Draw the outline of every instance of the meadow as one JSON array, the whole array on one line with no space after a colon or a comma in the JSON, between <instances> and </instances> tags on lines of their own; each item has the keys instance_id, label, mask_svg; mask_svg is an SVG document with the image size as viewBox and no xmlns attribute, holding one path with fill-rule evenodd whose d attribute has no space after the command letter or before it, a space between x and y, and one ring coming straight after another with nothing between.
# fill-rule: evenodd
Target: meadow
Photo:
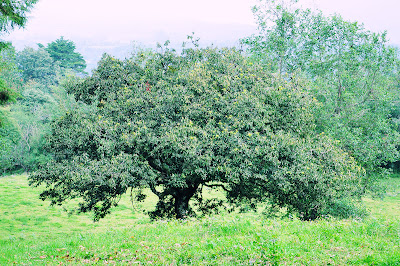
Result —
<instances>
[{"instance_id":1,"label":"meadow","mask_svg":"<svg viewBox=\"0 0 400 266\"><path fill-rule=\"evenodd\" d=\"M81 265L85 264L150 265L400 265L400 177L391 177L384 181L389 188L383 200L368 197L363 200L371 213L367 218L342 220L328 219L306 222L293 218L268 218L262 212L232 213L223 213L195 219L151 221L145 212L151 209L155 199L150 197L144 202L131 204L130 195L124 195L119 205L105 218L94 224L91 214L70 215L64 206L49 206L49 202L43 202L38 197L41 189L29 187L26 175L11 175L0 178L0 265L53 265L60 264Z\"/></svg>"}]
</instances>

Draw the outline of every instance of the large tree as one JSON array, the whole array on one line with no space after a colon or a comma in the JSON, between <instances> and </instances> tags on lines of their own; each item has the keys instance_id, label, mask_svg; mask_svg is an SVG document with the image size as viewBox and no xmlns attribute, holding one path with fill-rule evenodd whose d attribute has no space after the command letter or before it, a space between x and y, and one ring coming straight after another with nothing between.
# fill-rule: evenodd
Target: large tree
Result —
<instances>
[{"instance_id":1,"label":"large tree","mask_svg":"<svg viewBox=\"0 0 400 266\"><path fill-rule=\"evenodd\" d=\"M81 108L71 110L55 121L47 138L47 148L54 159L30 177L30 184L37 186L44 184L47 188L41 193L41 199L50 199L53 204L61 204L71 198L81 198L80 212L93 211L95 221L105 216L111 207L116 206L121 195L131 188L148 189L158 197L159 201L151 216L184 218L199 209L206 210L216 203L202 198L202 188L222 189L230 203L239 205L245 203L252 205L268 200L275 207L286 207L304 219L314 219L323 215L347 216L355 214L354 196L361 194L360 185L363 173L350 156L337 147L329 137L315 133L315 125L311 109L315 102L301 88L276 86L275 79L257 64L253 64L234 49L184 49L180 55L169 48L160 52L144 51L137 53L133 58L121 61L106 55L102 59L91 77L70 82L69 90L81 104Z\"/></svg>"}]
</instances>

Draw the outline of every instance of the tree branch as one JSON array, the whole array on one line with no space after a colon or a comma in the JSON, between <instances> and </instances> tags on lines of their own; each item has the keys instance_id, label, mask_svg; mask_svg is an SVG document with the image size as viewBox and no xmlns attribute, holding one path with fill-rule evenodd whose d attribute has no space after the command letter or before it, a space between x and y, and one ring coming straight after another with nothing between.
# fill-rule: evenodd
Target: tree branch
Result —
<instances>
[{"instance_id":1,"label":"tree branch","mask_svg":"<svg viewBox=\"0 0 400 266\"><path fill-rule=\"evenodd\" d=\"M162 174L166 174L162 168L154 162L154 159L147 157L146 158L146 159L148 163L150 166L151 167Z\"/></svg>"},{"instance_id":2,"label":"tree branch","mask_svg":"<svg viewBox=\"0 0 400 266\"><path fill-rule=\"evenodd\" d=\"M217 187L222 188L224 191L228 192L232 192L226 188L223 184L204 184L206 183L202 184L207 187L214 188L212 187Z\"/></svg>"},{"instance_id":3,"label":"tree branch","mask_svg":"<svg viewBox=\"0 0 400 266\"><path fill-rule=\"evenodd\" d=\"M154 184L149 184L150 189L160 200L162 197L162 193L158 192L155 188Z\"/></svg>"}]
</instances>

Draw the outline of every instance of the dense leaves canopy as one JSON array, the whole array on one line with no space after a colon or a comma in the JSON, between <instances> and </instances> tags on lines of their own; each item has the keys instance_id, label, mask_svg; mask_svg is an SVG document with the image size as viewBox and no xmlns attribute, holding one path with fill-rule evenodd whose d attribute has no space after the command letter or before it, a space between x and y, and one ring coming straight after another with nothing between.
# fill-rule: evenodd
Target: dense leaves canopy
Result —
<instances>
[{"instance_id":1,"label":"dense leaves canopy","mask_svg":"<svg viewBox=\"0 0 400 266\"><path fill-rule=\"evenodd\" d=\"M399 103L399 62L397 50L389 46L386 33L374 33L367 30L360 23L346 21L338 15L324 16L321 12L302 9L297 6L295 0L282 1L260 0L254 10L259 26L259 33L243 40L252 59L261 63L282 78L297 83L305 84L309 91L320 103L314 111L318 132L323 132L340 141L340 146L349 153L373 176L382 171L382 166L399 159L398 145L400 138L398 127L393 121L393 113Z\"/></svg>"},{"instance_id":2,"label":"dense leaves canopy","mask_svg":"<svg viewBox=\"0 0 400 266\"><path fill-rule=\"evenodd\" d=\"M84 70L86 67L86 63L81 54L75 51L76 48L74 42L65 39L62 37L50 43L49 43L45 49L50 55L53 60L59 63L62 68L67 69L72 69L79 73L85 73Z\"/></svg>"},{"instance_id":3,"label":"dense leaves canopy","mask_svg":"<svg viewBox=\"0 0 400 266\"><path fill-rule=\"evenodd\" d=\"M31 80L47 85L52 85L56 83L56 78L59 67L58 63L53 61L50 55L45 49L41 48L36 50L30 47L28 47L23 50L17 54L17 61L18 67L21 71L22 78L26 82Z\"/></svg>"},{"instance_id":4,"label":"dense leaves canopy","mask_svg":"<svg viewBox=\"0 0 400 266\"><path fill-rule=\"evenodd\" d=\"M314 219L323 215L348 216L354 214L352 196L359 195L362 172L351 157L336 146L332 140L323 134L316 134L314 119L311 110L316 101L299 88L278 86L273 78L257 64L253 64L234 49L218 49L214 48L196 49L184 48L181 54L164 47L160 52L140 51L130 59L121 61L105 55L91 77L70 82L69 90L81 104L81 108L70 111L53 123L52 132L47 139L47 148L53 155L53 160L30 177L31 185L47 185L40 197L50 199L56 205L72 198L81 198L80 212L94 211L96 220L106 215L111 207L117 205L119 197L130 188L147 188L159 197L159 201L155 210L149 214L153 217L173 217L182 218L194 214L196 210L207 210L216 205L216 201L202 199L203 187L223 189L230 203L239 205L247 202L251 205L267 200L274 206L286 207L304 219ZM144 198L139 192L138 199Z\"/></svg>"},{"instance_id":5,"label":"dense leaves canopy","mask_svg":"<svg viewBox=\"0 0 400 266\"><path fill-rule=\"evenodd\" d=\"M46 161L48 157L42 148L42 144L43 136L49 127L48 123L53 117L57 117L60 110L73 101L71 96L67 96L64 88L56 86L67 76L77 74L76 70L69 68L74 66L59 67L65 58L71 58L68 51L74 53L74 44L70 41L65 40L62 38L50 44L53 44L57 42L66 43L68 47L72 47L73 49L69 49L65 54L61 53L62 57L54 60L44 46L40 44L38 49L27 47L23 50L17 53L12 49L7 49L0 52L0 77L4 82L0 82L0 104L7 102L14 101L14 104L7 110L8 114L7 117L0 115L0 125L5 126L0 133L0 167L4 173L12 173L16 171L31 171L36 169L37 165ZM65 46L61 45L61 50L65 52Z\"/></svg>"}]
</instances>

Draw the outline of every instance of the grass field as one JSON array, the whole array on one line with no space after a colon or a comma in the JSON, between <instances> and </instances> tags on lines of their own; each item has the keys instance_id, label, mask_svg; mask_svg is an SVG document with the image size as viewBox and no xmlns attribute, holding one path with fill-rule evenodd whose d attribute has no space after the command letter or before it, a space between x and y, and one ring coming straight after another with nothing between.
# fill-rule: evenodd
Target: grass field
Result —
<instances>
[{"instance_id":1,"label":"grass field","mask_svg":"<svg viewBox=\"0 0 400 266\"><path fill-rule=\"evenodd\" d=\"M221 214L199 219L190 219L183 221L151 221L143 211L151 209L154 198L133 207L128 195L122 199L121 204L104 219L97 223L93 223L90 214L70 215L60 206L50 207L48 202L43 202L38 199L39 190L28 186L26 175L0 177L0 265L27 265L86 264L193 265L400 265L400 178L392 178L385 181L389 188L386 198L382 201L368 198L364 200L371 213L366 220L321 220L310 222L303 222L296 219L268 219L260 213L239 213Z\"/></svg>"}]
</instances>

